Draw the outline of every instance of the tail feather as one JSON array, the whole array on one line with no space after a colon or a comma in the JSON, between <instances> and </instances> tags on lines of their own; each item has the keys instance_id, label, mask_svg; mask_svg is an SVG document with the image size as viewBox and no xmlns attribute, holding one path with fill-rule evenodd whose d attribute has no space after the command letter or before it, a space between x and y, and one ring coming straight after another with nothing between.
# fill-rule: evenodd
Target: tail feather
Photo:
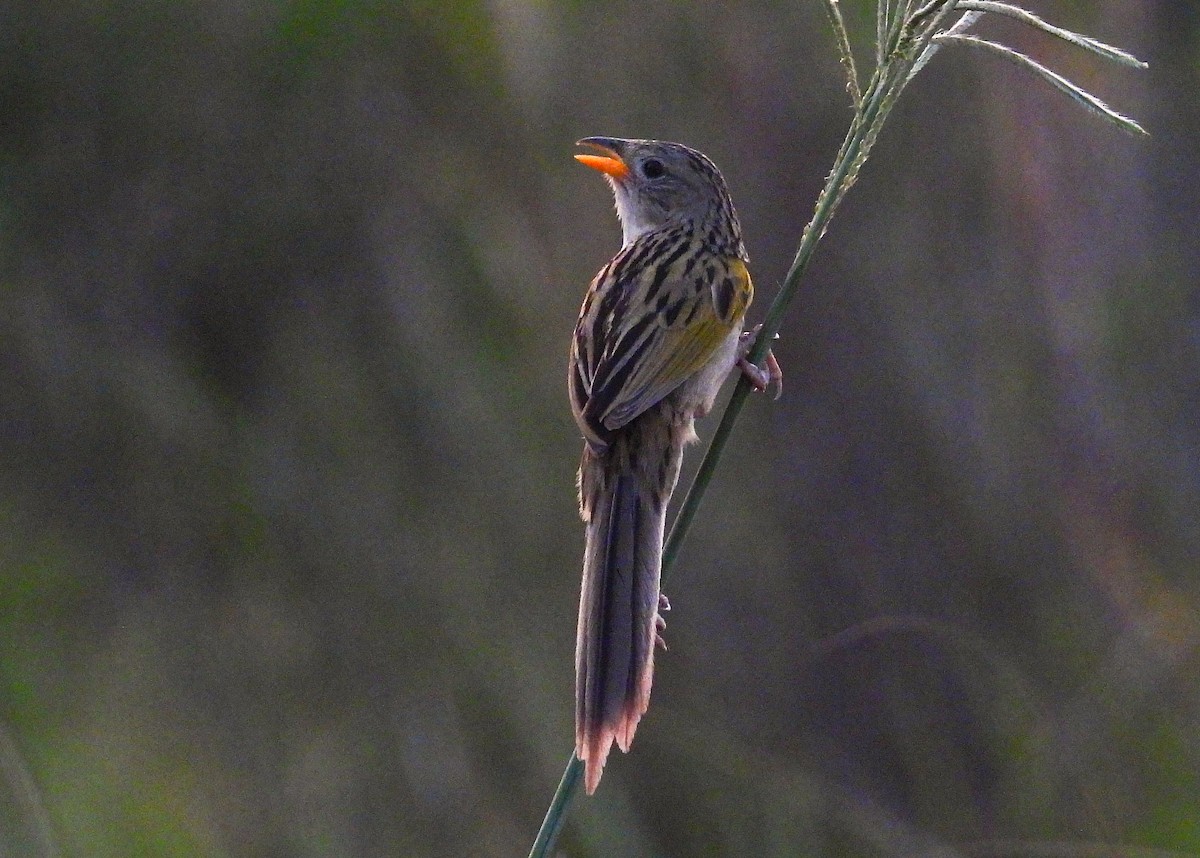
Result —
<instances>
[{"instance_id":1,"label":"tail feather","mask_svg":"<svg viewBox=\"0 0 1200 858\"><path fill-rule=\"evenodd\" d=\"M586 765L585 784L588 795L594 793L613 742L627 753L640 720L649 705L657 630L662 546L666 503L677 475L682 442L654 445L632 438L619 440L602 454L586 448L580 472L581 507L587 524L583 577L577 640L576 754Z\"/></svg>"}]
</instances>

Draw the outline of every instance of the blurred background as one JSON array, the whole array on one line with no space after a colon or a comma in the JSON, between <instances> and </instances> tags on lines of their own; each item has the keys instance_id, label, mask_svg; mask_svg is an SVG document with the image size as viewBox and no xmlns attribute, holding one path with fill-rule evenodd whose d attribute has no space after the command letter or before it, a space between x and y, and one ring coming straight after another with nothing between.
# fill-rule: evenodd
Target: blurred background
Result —
<instances>
[{"instance_id":1,"label":"blurred background","mask_svg":"<svg viewBox=\"0 0 1200 858\"><path fill-rule=\"evenodd\" d=\"M573 651L582 537L572 485L580 444L564 392L567 343L586 283L620 244L608 188L571 159L576 138L596 134L677 139L707 152L723 169L742 217L758 290L752 323L774 297L851 114L820 2L605 3L264 0L7 1L0 16L0 853L18 856L510 856L526 854L572 746ZM631 756L613 755L598 795L576 803L560 846L562 856L1182 855L1200 852L1200 413L1200 6L1183 0L1030 0L1047 19L1127 48L1152 64L1148 73L1117 68L1003 19L980 28L1083 84L1152 131L1146 140L1119 133L1017 68L980 53L944 49L907 93L821 248L775 349L787 373L783 400L752 399L667 590L673 605L651 707ZM865 65L874 6L843 2Z\"/></svg>"}]
</instances>

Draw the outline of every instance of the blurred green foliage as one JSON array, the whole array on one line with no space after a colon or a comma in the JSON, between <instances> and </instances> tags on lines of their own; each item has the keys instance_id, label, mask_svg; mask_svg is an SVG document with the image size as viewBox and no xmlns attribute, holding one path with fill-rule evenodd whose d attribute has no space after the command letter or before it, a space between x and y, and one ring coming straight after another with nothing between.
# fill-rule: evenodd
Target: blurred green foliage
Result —
<instances>
[{"instance_id":1,"label":"blurred green foliage","mask_svg":"<svg viewBox=\"0 0 1200 858\"><path fill-rule=\"evenodd\" d=\"M850 112L819 3L215 2L10 2L0 13L0 746L0 852L71 855L519 855L529 846L571 743L573 640L582 533L572 497L578 442L564 393L566 345L585 284L619 241L606 188L571 162L572 141L588 134L664 137L698 146L723 167L744 222L762 309L785 271ZM1010 26L1004 36L1146 124L1149 142L1117 134L1010 67L945 49L906 97L820 252L777 351L789 377L783 402L752 402L668 589L674 604L651 709L631 758L613 758L598 796L578 804L561 847L565 855L1036 855L1200 851L1200 262L1194 190L1200 178L1200 17L1190 3L1039 0L1042 16L1128 48L1152 64L1144 75L1116 69ZM859 37L874 27L869 3L844 3Z\"/></svg>"}]
</instances>

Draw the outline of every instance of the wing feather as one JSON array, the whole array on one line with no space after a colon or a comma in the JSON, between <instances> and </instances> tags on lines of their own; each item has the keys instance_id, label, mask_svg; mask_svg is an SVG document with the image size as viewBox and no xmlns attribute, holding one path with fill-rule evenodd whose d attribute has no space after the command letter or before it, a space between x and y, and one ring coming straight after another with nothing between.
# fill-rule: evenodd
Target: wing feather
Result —
<instances>
[{"instance_id":1,"label":"wing feather","mask_svg":"<svg viewBox=\"0 0 1200 858\"><path fill-rule=\"evenodd\" d=\"M733 328L740 324L751 296L749 273L741 259L717 257L690 234L680 230L676 235L650 234L625 248L597 277L585 302L572 351L572 397L578 421L588 437L599 440L636 418L705 366ZM656 245L648 255L642 242L652 242ZM650 255L661 262L646 261Z\"/></svg>"}]
</instances>

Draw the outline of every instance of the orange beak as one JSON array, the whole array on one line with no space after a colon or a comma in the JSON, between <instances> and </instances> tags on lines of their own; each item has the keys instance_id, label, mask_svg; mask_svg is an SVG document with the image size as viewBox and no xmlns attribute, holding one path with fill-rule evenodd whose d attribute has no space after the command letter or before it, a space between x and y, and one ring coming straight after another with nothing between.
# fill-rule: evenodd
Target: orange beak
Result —
<instances>
[{"instance_id":1,"label":"orange beak","mask_svg":"<svg viewBox=\"0 0 1200 858\"><path fill-rule=\"evenodd\" d=\"M603 138L585 138L576 144L592 147L606 154L600 155L578 154L574 156L577 161L617 180L622 180L630 176L630 169L617 152L611 147L600 142Z\"/></svg>"}]
</instances>

